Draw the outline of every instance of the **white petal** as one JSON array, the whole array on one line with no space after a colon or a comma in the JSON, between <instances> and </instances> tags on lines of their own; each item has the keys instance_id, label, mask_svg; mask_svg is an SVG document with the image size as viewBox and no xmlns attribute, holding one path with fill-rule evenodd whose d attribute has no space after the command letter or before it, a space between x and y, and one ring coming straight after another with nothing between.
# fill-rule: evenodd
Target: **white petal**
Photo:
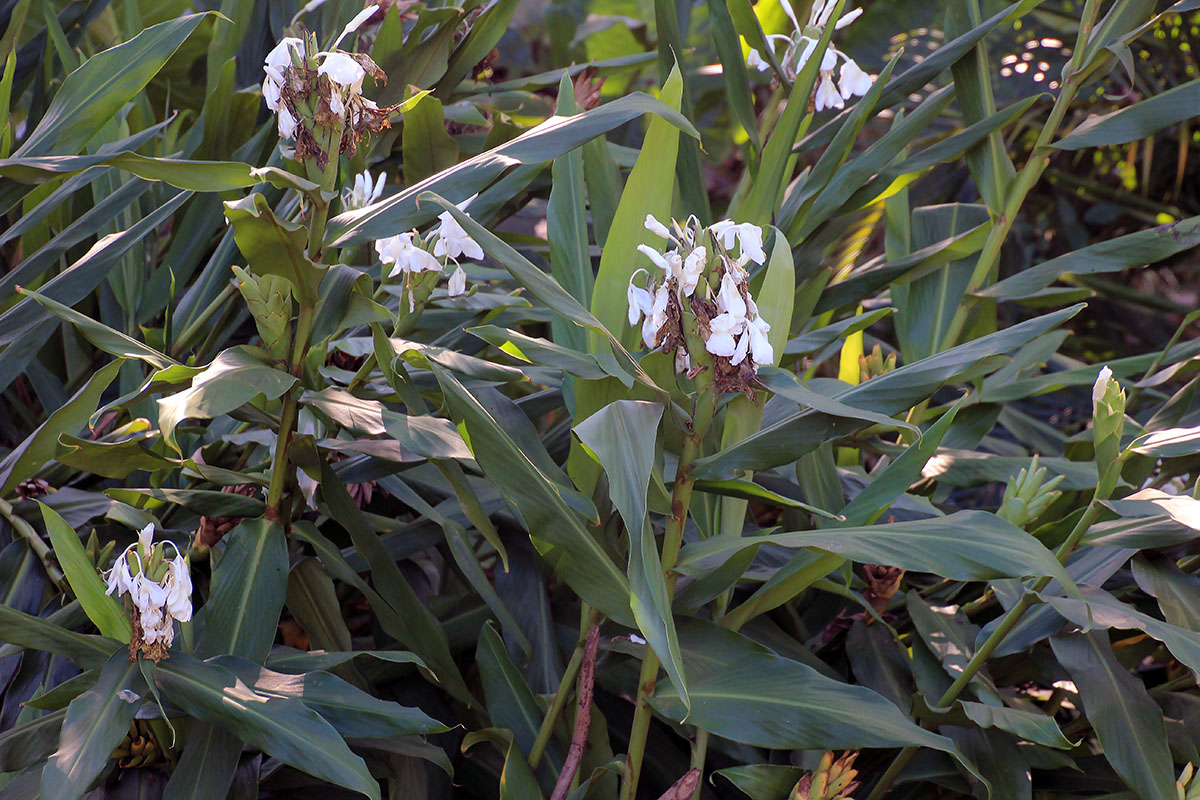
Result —
<instances>
[{"instance_id":1,"label":"white petal","mask_svg":"<svg viewBox=\"0 0 1200 800\"><path fill-rule=\"evenodd\" d=\"M670 265L662 254L645 244L641 244L637 246L637 250L645 255L657 266L669 275L670 273Z\"/></svg>"},{"instance_id":2,"label":"white petal","mask_svg":"<svg viewBox=\"0 0 1200 800\"><path fill-rule=\"evenodd\" d=\"M330 111L334 114L340 117L345 113L345 107L340 92L335 91L330 94L329 103Z\"/></svg>"},{"instance_id":3,"label":"white petal","mask_svg":"<svg viewBox=\"0 0 1200 800\"><path fill-rule=\"evenodd\" d=\"M780 0L780 4L788 18L792 22L793 28L797 31L803 30L802 29L792 5L792 0Z\"/></svg>"},{"instance_id":4,"label":"white petal","mask_svg":"<svg viewBox=\"0 0 1200 800\"><path fill-rule=\"evenodd\" d=\"M628 321L631 326L636 325L643 314L649 313L653 302L653 297L649 291L634 284L632 278L627 288L627 298L628 308L627 313Z\"/></svg>"},{"instance_id":5,"label":"white petal","mask_svg":"<svg viewBox=\"0 0 1200 800\"><path fill-rule=\"evenodd\" d=\"M263 96L267 106L270 110L275 111L279 108L279 102L281 94L279 85L269 75L264 81L262 87Z\"/></svg>"},{"instance_id":6,"label":"white petal","mask_svg":"<svg viewBox=\"0 0 1200 800\"><path fill-rule=\"evenodd\" d=\"M821 81L816 91L815 98L815 110L819 112L828 108L835 108L840 109L844 108L844 101L833 82L831 72L822 72Z\"/></svg>"},{"instance_id":7,"label":"white petal","mask_svg":"<svg viewBox=\"0 0 1200 800\"><path fill-rule=\"evenodd\" d=\"M750 338L749 332L742 334L738 340L734 351L730 358L731 364L738 365L744 360L747 354Z\"/></svg>"},{"instance_id":8,"label":"white petal","mask_svg":"<svg viewBox=\"0 0 1200 800\"><path fill-rule=\"evenodd\" d=\"M839 30L846 27L858 18L863 13L863 9L859 8L856 8L850 11L845 12L835 25L835 30Z\"/></svg>"},{"instance_id":9,"label":"white petal","mask_svg":"<svg viewBox=\"0 0 1200 800\"><path fill-rule=\"evenodd\" d=\"M747 330L752 358L756 365L771 365L774 361L773 349L766 334L769 330L769 325L764 321L760 319L750 324Z\"/></svg>"},{"instance_id":10,"label":"white petal","mask_svg":"<svg viewBox=\"0 0 1200 800\"><path fill-rule=\"evenodd\" d=\"M448 296L455 297L465 294L466 276L465 272L460 265L454 272L448 282Z\"/></svg>"},{"instance_id":11,"label":"white petal","mask_svg":"<svg viewBox=\"0 0 1200 800\"><path fill-rule=\"evenodd\" d=\"M744 322L747 309L747 307L739 289L730 272L726 272L722 277L720 288L717 299L718 309L731 316Z\"/></svg>"},{"instance_id":12,"label":"white petal","mask_svg":"<svg viewBox=\"0 0 1200 800\"><path fill-rule=\"evenodd\" d=\"M344 53L336 52L327 52L319 54L323 59L318 69L319 74L328 76L332 82L344 87L350 87L355 90L359 88L365 76L365 70L357 61Z\"/></svg>"},{"instance_id":13,"label":"white petal","mask_svg":"<svg viewBox=\"0 0 1200 800\"><path fill-rule=\"evenodd\" d=\"M293 66L291 51L295 48L301 55L304 51L304 44L301 39L294 37L285 37L278 42L265 58L265 66L275 68L280 74L285 69Z\"/></svg>"},{"instance_id":14,"label":"white petal","mask_svg":"<svg viewBox=\"0 0 1200 800\"><path fill-rule=\"evenodd\" d=\"M722 333L711 333L705 344L706 350L713 355L728 357L733 355L736 348L736 343L733 335Z\"/></svg>"},{"instance_id":15,"label":"white petal","mask_svg":"<svg viewBox=\"0 0 1200 800\"><path fill-rule=\"evenodd\" d=\"M153 522L145 526L139 533L139 548L147 557L152 546L155 526Z\"/></svg>"},{"instance_id":16,"label":"white petal","mask_svg":"<svg viewBox=\"0 0 1200 800\"><path fill-rule=\"evenodd\" d=\"M1093 396L1093 406L1098 405L1102 400L1106 390L1109 381L1112 377L1112 371L1107 365L1102 367L1094 384L1092 398Z\"/></svg>"},{"instance_id":17,"label":"white petal","mask_svg":"<svg viewBox=\"0 0 1200 800\"><path fill-rule=\"evenodd\" d=\"M278 112L278 126L280 137L284 139L293 139L297 126L297 122L285 105L280 105Z\"/></svg>"},{"instance_id":18,"label":"white petal","mask_svg":"<svg viewBox=\"0 0 1200 800\"><path fill-rule=\"evenodd\" d=\"M873 81L870 76L866 73L851 59L847 57L841 68L838 88L843 98L847 100L856 95L861 96L866 94L871 88Z\"/></svg>"},{"instance_id":19,"label":"white petal","mask_svg":"<svg viewBox=\"0 0 1200 800\"><path fill-rule=\"evenodd\" d=\"M644 226L647 230L666 239L671 238L670 230L660 222L652 214L647 214L645 219Z\"/></svg>"},{"instance_id":20,"label":"white petal","mask_svg":"<svg viewBox=\"0 0 1200 800\"><path fill-rule=\"evenodd\" d=\"M757 50L751 49L747 56L747 66L755 69L758 71L765 71L769 69L769 63L763 59Z\"/></svg>"},{"instance_id":21,"label":"white petal","mask_svg":"<svg viewBox=\"0 0 1200 800\"><path fill-rule=\"evenodd\" d=\"M346 25L333 45L335 49L342 41L347 36L355 31L378 11L379 5L371 5L361 11Z\"/></svg>"}]
</instances>

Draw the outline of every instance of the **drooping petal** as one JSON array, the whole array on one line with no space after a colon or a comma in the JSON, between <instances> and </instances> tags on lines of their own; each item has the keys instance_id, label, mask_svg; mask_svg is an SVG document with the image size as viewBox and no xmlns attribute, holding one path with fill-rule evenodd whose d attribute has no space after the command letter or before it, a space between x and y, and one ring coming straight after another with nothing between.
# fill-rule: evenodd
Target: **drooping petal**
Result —
<instances>
[{"instance_id":1,"label":"drooping petal","mask_svg":"<svg viewBox=\"0 0 1200 800\"><path fill-rule=\"evenodd\" d=\"M717 305L719 310L744 324L747 310L746 304L741 294L740 290L731 273L726 272L722 277L717 299Z\"/></svg>"},{"instance_id":2,"label":"drooping petal","mask_svg":"<svg viewBox=\"0 0 1200 800\"><path fill-rule=\"evenodd\" d=\"M348 22L333 45L335 49L347 36L355 31L378 11L379 5L372 5L365 8Z\"/></svg>"},{"instance_id":3,"label":"drooping petal","mask_svg":"<svg viewBox=\"0 0 1200 800\"><path fill-rule=\"evenodd\" d=\"M873 83L872 78L858 66L856 62L847 57L841 68L838 86L840 93L844 99L848 100L853 96L861 96L866 94L870 89Z\"/></svg>"},{"instance_id":4,"label":"drooping petal","mask_svg":"<svg viewBox=\"0 0 1200 800\"><path fill-rule=\"evenodd\" d=\"M774 361L773 348L766 334L770 331L770 325L764 320L757 318L750 323L747 328L751 356L756 365L771 365Z\"/></svg>"},{"instance_id":5,"label":"drooping petal","mask_svg":"<svg viewBox=\"0 0 1200 800\"><path fill-rule=\"evenodd\" d=\"M757 50L751 49L747 56L747 66L761 72L769 70L769 63L761 56Z\"/></svg>"},{"instance_id":6,"label":"drooping petal","mask_svg":"<svg viewBox=\"0 0 1200 800\"><path fill-rule=\"evenodd\" d=\"M281 139L293 139L298 124L286 106L280 105L278 112L278 128Z\"/></svg>"},{"instance_id":7,"label":"drooping petal","mask_svg":"<svg viewBox=\"0 0 1200 800\"><path fill-rule=\"evenodd\" d=\"M856 8L846 12L845 12L835 25L835 30L839 30L845 28L857 19L863 12L863 8Z\"/></svg>"},{"instance_id":8,"label":"drooping petal","mask_svg":"<svg viewBox=\"0 0 1200 800\"><path fill-rule=\"evenodd\" d=\"M835 108L840 109L844 108L844 100L834 84L831 71L822 71L821 80L815 94L815 110L819 112L829 108Z\"/></svg>"},{"instance_id":9,"label":"drooping petal","mask_svg":"<svg viewBox=\"0 0 1200 800\"><path fill-rule=\"evenodd\" d=\"M670 266L663 254L644 244L637 245L637 250L647 256L655 265L661 269L668 275L670 274Z\"/></svg>"},{"instance_id":10,"label":"drooping petal","mask_svg":"<svg viewBox=\"0 0 1200 800\"><path fill-rule=\"evenodd\" d=\"M365 70L357 61L345 53L337 52L326 52L318 54L322 61L318 68L318 74L327 76L334 83L343 87L348 87L355 92L359 90L365 76Z\"/></svg>"},{"instance_id":11,"label":"drooping petal","mask_svg":"<svg viewBox=\"0 0 1200 800\"><path fill-rule=\"evenodd\" d=\"M466 274L460 265L452 274L448 282L447 290L450 297L456 297L464 294L466 285Z\"/></svg>"},{"instance_id":12,"label":"drooping petal","mask_svg":"<svg viewBox=\"0 0 1200 800\"><path fill-rule=\"evenodd\" d=\"M273 68L279 75L286 69L293 66L291 51L294 49L301 54L304 50L304 44L301 39L294 37L283 37L268 54L265 59L265 67Z\"/></svg>"}]
</instances>

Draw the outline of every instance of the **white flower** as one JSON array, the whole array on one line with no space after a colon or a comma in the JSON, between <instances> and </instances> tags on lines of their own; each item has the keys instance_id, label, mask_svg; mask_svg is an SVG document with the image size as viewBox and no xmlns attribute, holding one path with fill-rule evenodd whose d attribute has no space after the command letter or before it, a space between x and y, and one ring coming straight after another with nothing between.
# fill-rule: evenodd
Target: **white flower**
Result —
<instances>
[{"instance_id":1,"label":"white flower","mask_svg":"<svg viewBox=\"0 0 1200 800\"><path fill-rule=\"evenodd\" d=\"M345 113L345 106L342 100L340 93L335 91L330 94L329 103L330 111L334 114L340 117Z\"/></svg>"},{"instance_id":2,"label":"white flower","mask_svg":"<svg viewBox=\"0 0 1200 800\"><path fill-rule=\"evenodd\" d=\"M671 239L672 237L668 228L660 222L651 214L647 214L645 219L644 226L647 230L666 239Z\"/></svg>"},{"instance_id":3,"label":"white flower","mask_svg":"<svg viewBox=\"0 0 1200 800\"><path fill-rule=\"evenodd\" d=\"M290 139L294 138L298 123L288 110L286 106L280 105L278 111L278 128L281 139Z\"/></svg>"},{"instance_id":4,"label":"white flower","mask_svg":"<svg viewBox=\"0 0 1200 800\"><path fill-rule=\"evenodd\" d=\"M361 11L346 25L333 45L334 48L338 47L343 40L351 33L357 30L360 26L374 15L379 9L379 5L372 5L365 8Z\"/></svg>"},{"instance_id":5,"label":"white flower","mask_svg":"<svg viewBox=\"0 0 1200 800\"><path fill-rule=\"evenodd\" d=\"M643 341L646 347L652 349L658 346L657 336L659 331L666 323L670 290L664 281L655 291L650 309L646 314L642 331Z\"/></svg>"},{"instance_id":6,"label":"white flower","mask_svg":"<svg viewBox=\"0 0 1200 800\"><path fill-rule=\"evenodd\" d=\"M750 340L750 336L744 332L738 339L734 351L730 357L731 364L736 366L742 363L746 357Z\"/></svg>"},{"instance_id":7,"label":"white flower","mask_svg":"<svg viewBox=\"0 0 1200 800\"><path fill-rule=\"evenodd\" d=\"M1109 381L1112 377L1112 371L1107 365L1102 367L1094 384L1092 396L1093 400L1093 406L1099 405L1103 399Z\"/></svg>"},{"instance_id":8,"label":"white flower","mask_svg":"<svg viewBox=\"0 0 1200 800\"><path fill-rule=\"evenodd\" d=\"M768 365L774 363L774 355L772 347L767 336L771 326L762 317L755 317L747 326L745 337L749 339L749 347L752 358L756 365Z\"/></svg>"},{"instance_id":9,"label":"white flower","mask_svg":"<svg viewBox=\"0 0 1200 800\"><path fill-rule=\"evenodd\" d=\"M866 94L874 83L872 77L859 68L856 62L843 54L845 60L841 68L838 86L841 96L847 101L853 96L861 96Z\"/></svg>"},{"instance_id":10,"label":"white flower","mask_svg":"<svg viewBox=\"0 0 1200 800\"><path fill-rule=\"evenodd\" d=\"M381 173L377 181L373 179L369 171L365 170L355 176L353 187L343 198L343 205L345 210L359 209L372 204L380 197L387 177Z\"/></svg>"},{"instance_id":11,"label":"white flower","mask_svg":"<svg viewBox=\"0 0 1200 800\"><path fill-rule=\"evenodd\" d=\"M462 255L472 259L481 259L485 256L480 245L472 239L448 210L437 217L441 223L436 231L437 239L434 248L434 255L439 257L446 256L450 258L456 258Z\"/></svg>"},{"instance_id":12,"label":"white flower","mask_svg":"<svg viewBox=\"0 0 1200 800\"><path fill-rule=\"evenodd\" d=\"M707 252L705 247L701 246L694 249L684 261L679 278L680 289L685 296L690 296L694 293L700 277L707 265Z\"/></svg>"},{"instance_id":13,"label":"white flower","mask_svg":"<svg viewBox=\"0 0 1200 800\"><path fill-rule=\"evenodd\" d=\"M361 89L362 83L365 77L365 69L353 58L345 53L337 52L324 52L317 55L323 59L318 68L318 73L329 77L331 81L341 87L350 89L353 94L357 94Z\"/></svg>"},{"instance_id":14,"label":"white flower","mask_svg":"<svg viewBox=\"0 0 1200 800\"><path fill-rule=\"evenodd\" d=\"M706 342L706 348L709 353L720 356L729 357L734 355L737 345L735 337L741 333L745 326L745 317L726 312L718 315L710 320L710 335Z\"/></svg>"},{"instance_id":15,"label":"white flower","mask_svg":"<svg viewBox=\"0 0 1200 800\"><path fill-rule=\"evenodd\" d=\"M637 270L631 277L627 289L628 321L631 326L636 325L641 318L643 314L649 314L653 305L654 297L649 290L639 287L634 283L634 279L640 273L644 274L646 270Z\"/></svg>"},{"instance_id":16,"label":"white flower","mask_svg":"<svg viewBox=\"0 0 1200 800\"><path fill-rule=\"evenodd\" d=\"M394 264L388 277L393 277L401 273L412 273L426 271L441 270L443 265L430 253L414 244L412 233L402 233L375 241L375 249L382 264Z\"/></svg>"},{"instance_id":17,"label":"white flower","mask_svg":"<svg viewBox=\"0 0 1200 800\"><path fill-rule=\"evenodd\" d=\"M190 621L192 614L192 606L191 602L192 586L189 569L186 561L181 554L177 554L176 558L170 562L166 580L166 585L168 592L166 602L167 610L172 617L180 621Z\"/></svg>"},{"instance_id":18,"label":"white flower","mask_svg":"<svg viewBox=\"0 0 1200 800\"><path fill-rule=\"evenodd\" d=\"M153 545L154 523L152 522L139 531L139 539L138 543L139 549L143 554L148 554Z\"/></svg>"},{"instance_id":19,"label":"white flower","mask_svg":"<svg viewBox=\"0 0 1200 800\"><path fill-rule=\"evenodd\" d=\"M645 255L658 267L663 270L665 274L670 275L670 265L663 254L660 253L649 246L644 244L639 244L636 249Z\"/></svg>"},{"instance_id":20,"label":"white flower","mask_svg":"<svg viewBox=\"0 0 1200 800\"><path fill-rule=\"evenodd\" d=\"M283 37L266 56L264 69L270 77L282 84L282 74L284 70L293 66L292 49L302 54L304 50L304 44L301 39L294 37Z\"/></svg>"},{"instance_id":21,"label":"white flower","mask_svg":"<svg viewBox=\"0 0 1200 800\"><path fill-rule=\"evenodd\" d=\"M267 106L271 111L276 111L280 108L281 88L282 81L276 81L269 73L262 84L262 92Z\"/></svg>"},{"instance_id":22,"label":"white flower","mask_svg":"<svg viewBox=\"0 0 1200 800\"><path fill-rule=\"evenodd\" d=\"M717 297L717 306L719 311L730 314L744 322L747 314L747 306L737 283L730 272L726 272L722 277L720 288Z\"/></svg>"},{"instance_id":23,"label":"white flower","mask_svg":"<svg viewBox=\"0 0 1200 800\"><path fill-rule=\"evenodd\" d=\"M844 99L834 84L831 71L822 71L819 85L815 94L815 110L819 112L828 108L835 108L840 109L844 108Z\"/></svg>"},{"instance_id":24,"label":"white flower","mask_svg":"<svg viewBox=\"0 0 1200 800\"><path fill-rule=\"evenodd\" d=\"M757 50L751 49L748 54L747 59L747 66L755 69L759 71L765 71L769 69L769 63L765 60L762 57Z\"/></svg>"},{"instance_id":25,"label":"white flower","mask_svg":"<svg viewBox=\"0 0 1200 800\"><path fill-rule=\"evenodd\" d=\"M460 265L454 272L448 282L448 295L452 297L462 296L465 292L466 280L466 274Z\"/></svg>"},{"instance_id":26,"label":"white flower","mask_svg":"<svg viewBox=\"0 0 1200 800\"><path fill-rule=\"evenodd\" d=\"M113 566L107 573L107 581L106 594L114 594L118 597L132 591L133 579L127 560L127 550L115 559Z\"/></svg>"},{"instance_id":27,"label":"white flower","mask_svg":"<svg viewBox=\"0 0 1200 800\"><path fill-rule=\"evenodd\" d=\"M763 236L761 227L748 223L735 223L729 219L716 222L710 227L710 231L726 250L730 250L736 241L740 254L738 265L743 267L751 261L761 264L765 261L766 255L763 246Z\"/></svg>"}]
</instances>

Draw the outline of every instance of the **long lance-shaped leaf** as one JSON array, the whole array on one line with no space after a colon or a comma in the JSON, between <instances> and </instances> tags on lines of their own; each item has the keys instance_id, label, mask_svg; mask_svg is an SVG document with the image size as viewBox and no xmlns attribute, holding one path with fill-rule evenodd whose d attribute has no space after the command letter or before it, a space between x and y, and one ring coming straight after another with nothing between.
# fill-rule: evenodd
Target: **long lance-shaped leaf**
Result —
<instances>
[{"instance_id":1,"label":"long lance-shaped leaf","mask_svg":"<svg viewBox=\"0 0 1200 800\"><path fill-rule=\"evenodd\" d=\"M72 800L81 797L109 760L113 751L128 734L130 725L141 703L146 687L136 661L131 661L123 650L113 654L104 667L96 684L70 703L62 729L59 748L47 763L42 775L42 797Z\"/></svg>"},{"instance_id":2,"label":"long lance-shaped leaf","mask_svg":"<svg viewBox=\"0 0 1200 800\"><path fill-rule=\"evenodd\" d=\"M148 181L161 181L181 189L204 192L222 192L254 185L261 181L248 164L236 162L189 160L143 156L135 153L127 152L114 155L70 156L48 156L0 159L0 175L25 183L41 183L62 175L69 175L100 165L120 168Z\"/></svg>"},{"instance_id":3,"label":"long lance-shaped leaf","mask_svg":"<svg viewBox=\"0 0 1200 800\"><path fill-rule=\"evenodd\" d=\"M45 526L53 547L55 557L61 567L74 593L90 619L104 636L121 641L129 641L131 634L130 623L122 603L106 592L106 586L86 552L75 531L55 510L39 502Z\"/></svg>"},{"instance_id":4,"label":"long lance-shaped leaf","mask_svg":"<svg viewBox=\"0 0 1200 800\"><path fill-rule=\"evenodd\" d=\"M670 215L671 202L676 180L676 162L679 149L679 132L663 119L653 119L650 123L638 158L627 180L602 252L590 305L592 313L609 330L614 332L626 347L636 346L639 334L626 323L627 287L641 257L636 246L647 242L662 245L662 239L644 228L647 215L652 215L664 222ZM662 100L674 110L680 107L683 89L683 78L677 66L662 86ZM595 352L602 348L602 336L594 333L589 337L589 350Z\"/></svg>"},{"instance_id":5,"label":"long lance-shaped leaf","mask_svg":"<svg viewBox=\"0 0 1200 800\"><path fill-rule=\"evenodd\" d=\"M991 513L980 511L962 511L948 516L916 521L767 535L756 537L717 536L686 546L680 556L679 568L686 571L710 558L722 557L745 548L768 544L790 547L809 547L837 554L858 562L893 566L908 570L930 572L955 580L991 580L1008 577L1051 576L1069 581L1059 562L1038 540Z\"/></svg>"},{"instance_id":6,"label":"long lance-shaped leaf","mask_svg":"<svg viewBox=\"0 0 1200 800\"><path fill-rule=\"evenodd\" d=\"M63 320L72 324L80 334L100 350L121 358L137 358L160 370L179 363L175 360L144 343L110 327L94 320L68 306L59 303L38 293L21 288L20 293L34 300Z\"/></svg>"},{"instance_id":7,"label":"long lance-shaped leaf","mask_svg":"<svg viewBox=\"0 0 1200 800\"><path fill-rule=\"evenodd\" d=\"M984 779L951 740L916 726L894 705L866 687L845 684L825 676L809 666L779 656L738 633L695 618L680 626L680 639L689 665L692 706L686 710L670 686L659 685L652 702L658 711L673 720L682 721L686 712L688 723L727 739L774 749L807 749L914 746L928 747L950 754L986 784Z\"/></svg>"},{"instance_id":8,"label":"long lance-shaped leaf","mask_svg":"<svg viewBox=\"0 0 1200 800\"><path fill-rule=\"evenodd\" d=\"M75 154L105 125L113 119L122 107L152 79L207 14L191 14L160 23L144 30L131 40L93 56L66 78L37 126L13 156L19 158L60 154Z\"/></svg>"},{"instance_id":9,"label":"long lance-shaped leaf","mask_svg":"<svg viewBox=\"0 0 1200 800\"><path fill-rule=\"evenodd\" d=\"M1097 243L1063 255L1024 270L981 290L978 294L985 297L1000 299L1023 297L1040 291L1066 275L1088 275L1114 272L1157 262L1200 245L1200 215Z\"/></svg>"},{"instance_id":10,"label":"long lance-shaped leaf","mask_svg":"<svg viewBox=\"0 0 1200 800\"><path fill-rule=\"evenodd\" d=\"M361 758L352 753L332 725L297 699L258 694L223 667L180 653L172 653L170 659L159 662L153 675L165 699L198 719L234 731L246 742L300 771L379 800L381 790Z\"/></svg>"},{"instance_id":11,"label":"long lance-shaped leaf","mask_svg":"<svg viewBox=\"0 0 1200 800\"><path fill-rule=\"evenodd\" d=\"M100 636L81 634L64 628L48 620L24 613L0 604L0 640L11 646L33 650L45 650L65 658L85 669L98 668L104 664L112 653L122 646L121 642Z\"/></svg>"},{"instance_id":12,"label":"long lance-shaped leaf","mask_svg":"<svg viewBox=\"0 0 1200 800\"><path fill-rule=\"evenodd\" d=\"M1020 347L1059 325L1079 312L1082 306L1077 305L1015 325L999 332L985 336L875 378L836 395L836 399L852 407L859 407L887 415L896 414L929 397L948 380L973 367L982 359ZM811 409L802 408L719 453L699 460L696 466L697 477L711 478L726 477L734 469L764 469L793 461L822 442L852 433L867 426L865 421L849 421L831 417Z\"/></svg>"},{"instance_id":13,"label":"long lance-shaped leaf","mask_svg":"<svg viewBox=\"0 0 1200 800\"><path fill-rule=\"evenodd\" d=\"M671 608L671 601L653 531L647 518L647 496L654 460L658 428L664 408L658 403L618 400L609 404L575 426L574 433L601 463L609 477L609 494L625 523L629 538L629 581L632 588L631 603L634 616L649 645L659 657L673 685L686 704L687 692L683 666Z\"/></svg>"},{"instance_id":14,"label":"long lance-shaped leaf","mask_svg":"<svg viewBox=\"0 0 1200 800\"><path fill-rule=\"evenodd\" d=\"M524 521L537 548L565 581L587 602L618 622L633 627L636 623L630 609L630 585L624 573L612 560L564 500L555 482L543 474L480 403L450 372L431 362L430 366L440 384L452 417L465 426L476 459L483 471Z\"/></svg>"},{"instance_id":15,"label":"long lance-shaped leaf","mask_svg":"<svg viewBox=\"0 0 1200 800\"><path fill-rule=\"evenodd\" d=\"M441 213L437 208L418 209L418 200L422 194L435 191L461 202L487 185L505 170L517 164L535 164L544 163L648 112L660 116L690 135L698 138L699 134L687 119L658 100L642 93L634 93L584 113L570 117L553 117L509 142L458 164L384 200L359 210L341 214L330 221L327 232L328 245L339 247L349 246L388 236L416 227Z\"/></svg>"},{"instance_id":16,"label":"long lance-shaped leaf","mask_svg":"<svg viewBox=\"0 0 1200 800\"><path fill-rule=\"evenodd\" d=\"M552 166L552 186L547 207L547 238L550 251L551 271L557 281L582 305L589 306L595 280L588 248L587 221L587 202L582 151L572 150L554 159ZM577 351L586 351L586 332L557 315L550 321L555 342ZM559 84L556 112L562 117L577 114L572 84L565 72Z\"/></svg>"}]
</instances>

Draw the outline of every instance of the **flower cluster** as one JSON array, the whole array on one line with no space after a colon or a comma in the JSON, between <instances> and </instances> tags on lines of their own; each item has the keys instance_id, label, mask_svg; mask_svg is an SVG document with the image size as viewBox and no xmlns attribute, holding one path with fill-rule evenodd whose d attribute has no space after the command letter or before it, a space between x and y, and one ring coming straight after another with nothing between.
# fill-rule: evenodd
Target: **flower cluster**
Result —
<instances>
[{"instance_id":1,"label":"flower cluster","mask_svg":"<svg viewBox=\"0 0 1200 800\"><path fill-rule=\"evenodd\" d=\"M153 545L154 523L141 530L138 541L122 552L106 575L108 594L128 596L134 610L131 616L133 633L130 645L130 661L140 652L155 662L167 657L167 650L174 641L174 621L187 622L192 615L190 571L185 559L177 550L175 559L166 560L162 544Z\"/></svg>"},{"instance_id":2,"label":"flower cluster","mask_svg":"<svg viewBox=\"0 0 1200 800\"><path fill-rule=\"evenodd\" d=\"M874 79L859 67L853 59L830 44L827 50L821 54L820 76L814 99L815 110L819 111L829 108L841 109L851 97L864 95L871 88ZM793 80L813 56L836 5L836 0L814 0L807 26L801 26L789 0L781 0L781 5L794 26L793 35L770 35L766 37L768 46L774 47L776 41L786 41L787 45L779 66L789 79ZM769 69L769 64L757 50L751 50L748 56L748 65L762 71ZM853 9L834 23L835 29L842 29L851 23L862 13L862 9ZM833 74L840 58L842 62L838 83L834 85Z\"/></svg>"},{"instance_id":3,"label":"flower cluster","mask_svg":"<svg viewBox=\"0 0 1200 800\"><path fill-rule=\"evenodd\" d=\"M774 352L767 336L771 326L760 315L748 288L747 265L766 261L761 227L725 219L704 229L693 216L684 225L673 221L672 230L648 214L645 223L646 229L666 239L672 247L664 253L642 244L638 248L662 273L661 279L648 277L643 287L638 285L639 276L650 274L641 268L632 275L627 291L629 325L641 325L642 340L648 349L674 353L676 370L694 375L712 365L715 388L719 391L739 391L751 394L757 367L774 362ZM693 349L701 343L706 354L693 365Z\"/></svg>"},{"instance_id":4,"label":"flower cluster","mask_svg":"<svg viewBox=\"0 0 1200 800\"><path fill-rule=\"evenodd\" d=\"M379 7L370 6L358 14L346 26L329 51L318 52L315 37L309 36L307 42L297 37L283 37L265 58L262 92L268 108L276 112L280 137L295 141L295 157L301 161L314 157L322 169L331 155L355 152L357 142L369 132L378 132L390 126L388 119L392 108L382 108L362 95L362 85L368 73L375 81L386 82L386 74L365 54L342 51L338 47L344 39L374 15Z\"/></svg>"},{"instance_id":5,"label":"flower cluster","mask_svg":"<svg viewBox=\"0 0 1200 800\"><path fill-rule=\"evenodd\" d=\"M469 235L447 210L438 216L439 226L423 238L416 230L397 234L376 241L374 246L382 265L393 265L388 277L404 276L409 300L409 312L413 313L418 302L424 302L431 292L437 277L431 281L423 277L423 273L439 275L452 261L456 267L447 284L448 297L456 297L466 293L466 273L458 262L458 258L483 259L483 249ZM474 198L474 195L456 207L463 212Z\"/></svg>"}]
</instances>

